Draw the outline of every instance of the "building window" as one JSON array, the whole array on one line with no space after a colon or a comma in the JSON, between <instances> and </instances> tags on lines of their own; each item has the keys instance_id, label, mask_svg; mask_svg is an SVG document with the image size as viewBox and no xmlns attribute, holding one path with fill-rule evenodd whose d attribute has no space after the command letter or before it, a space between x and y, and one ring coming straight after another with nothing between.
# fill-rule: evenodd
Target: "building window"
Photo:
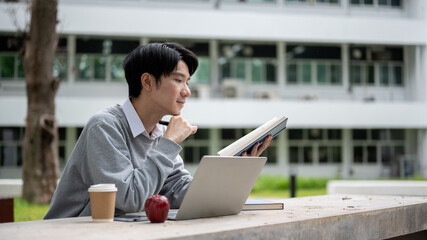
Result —
<instances>
[{"instance_id":1,"label":"building window","mask_svg":"<svg viewBox=\"0 0 427 240\"><path fill-rule=\"evenodd\" d=\"M98 55L82 54L77 57L78 65L78 80L87 81L105 81L105 76L106 76L105 72L106 68L106 57L101 56L103 55Z\"/></svg>"},{"instance_id":2,"label":"building window","mask_svg":"<svg viewBox=\"0 0 427 240\"><path fill-rule=\"evenodd\" d=\"M289 158L291 164L313 164L317 163L322 164L334 164L342 162L341 153L342 149L341 145L342 137L342 133L341 129L288 129L289 137L289 146L290 144Z\"/></svg>"},{"instance_id":3,"label":"building window","mask_svg":"<svg viewBox=\"0 0 427 240\"><path fill-rule=\"evenodd\" d=\"M380 85L385 86L401 86L403 85L402 76L402 63L390 63L384 62L386 63L380 63L379 66L379 79Z\"/></svg>"},{"instance_id":4,"label":"building window","mask_svg":"<svg viewBox=\"0 0 427 240\"><path fill-rule=\"evenodd\" d=\"M350 67L350 81L353 86L390 86L403 87L404 83L403 78L403 48L375 47L350 47L350 54L351 58Z\"/></svg>"},{"instance_id":5,"label":"building window","mask_svg":"<svg viewBox=\"0 0 427 240\"><path fill-rule=\"evenodd\" d=\"M356 6L361 6L376 7L385 8L383 7L390 8L401 8L402 6L401 0L350 0L351 5Z\"/></svg>"},{"instance_id":6,"label":"building window","mask_svg":"<svg viewBox=\"0 0 427 240\"><path fill-rule=\"evenodd\" d=\"M379 5L384 6L399 7L401 7L401 0L379 0Z\"/></svg>"},{"instance_id":7,"label":"building window","mask_svg":"<svg viewBox=\"0 0 427 240\"><path fill-rule=\"evenodd\" d=\"M340 2L340 0L286 0L286 2L291 3L309 4L311 5L314 4L339 4Z\"/></svg>"},{"instance_id":8,"label":"building window","mask_svg":"<svg viewBox=\"0 0 427 240\"><path fill-rule=\"evenodd\" d=\"M227 3L274 3L278 0L222 0L222 2Z\"/></svg>"},{"instance_id":9,"label":"building window","mask_svg":"<svg viewBox=\"0 0 427 240\"><path fill-rule=\"evenodd\" d=\"M191 135L185 140L187 141L182 142L181 145L183 149L180 154L184 161L184 163L193 164L198 164L202 157L206 155L209 155L209 148L210 130L201 128L193 135Z\"/></svg>"},{"instance_id":10,"label":"building window","mask_svg":"<svg viewBox=\"0 0 427 240\"><path fill-rule=\"evenodd\" d=\"M0 80L9 80L24 81L25 77L22 60L19 53L21 50L21 44L17 38L9 36L0 36ZM54 60L53 73L54 77L58 77L60 79L66 78L67 69L66 52L67 40L63 38L59 39L56 54Z\"/></svg>"},{"instance_id":11,"label":"building window","mask_svg":"<svg viewBox=\"0 0 427 240\"><path fill-rule=\"evenodd\" d=\"M350 3L353 5L367 6L371 6L373 5L373 1L375 0L350 0Z\"/></svg>"},{"instance_id":12,"label":"building window","mask_svg":"<svg viewBox=\"0 0 427 240\"><path fill-rule=\"evenodd\" d=\"M220 55L219 62L222 80L232 79L251 84L274 84L277 82L276 75L277 62L276 57L276 47L273 45L262 45L240 44L241 43L231 44L220 44Z\"/></svg>"},{"instance_id":13,"label":"building window","mask_svg":"<svg viewBox=\"0 0 427 240\"><path fill-rule=\"evenodd\" d=\"M404 145L405 135L403 129L355 129L352 131L353 135L353 163L371 163L373 164L382 163L383 165L396 164L404 154Z\"/></svg>"},{"instance_id":14,"label":"building window","mask_svg":"<svg viewBox=\"0 0 427 240\"><path fill-rule=\"evenodd\" d=\"M22 148L24 137L25 132L25 128L21 127L0 127L0 167L13 167L22 166L23 157L22 154ZM65 147L66 145L66 128L58 128L58 152L59 162L61 166L64 166L66 161Z\"/></svg>"},{"instance_id":15,"label":"building window","mask_svg":"<svg viewBox=\"0 0 427 240\"><path fill-rule=\"evenodd\" d=\"M22 63L21 58L19 54L22 46L22 41L18 38L11 36L0 36L0 80L18 80L23 81L25 76L24 77L24 72Z\"/></svg>"},{"instance_id":16,"label":"building window","mask_svg":"<svg viewBox=\"0 0 427 240\"><path fill-rule=\"evenodd\" d=\"M222 148L224 148L225 147L247 134L248 132L245 131L245 129L230 129L226 128L228 129L221 129L221 136Z\"/></svg>"},{"instance_id":17,"label":"building window","mask_svg":"<svg viewBox=\"0 0 427 240\"><path fill-rule=\"evenodd\" d=\"M125 81L125 74L122 65L122 63L125 57L125 55L116 55L111 57L112 58L111 63L111 77L112 81Z\"/></svg>"},{"instance_id":18,"label":"building window","mask_svg":"<svg viewBox=\"0 0 427 240\"><path fill-rule=\"evenodd\" d=\"M351 83L355 85L371 85L371 86L375 85L374 64L370 63L362 62L353 62L350 70L351 74L350 79L351 77Z\"/></svg>"},{"instance_id":19,"label":"building window","mask_svg":"<svg viewBox=\"0 0 427 240\"><path fill-rule=\"evenodd\" d=\"M190 84L209 84L210 82L210 59L207 57L198 57L199 65L196 71L191 78Z\"/></svg>"},{"instance_id":20,"label":"building window","mask_svg":"<svg viewBox=\"0 0 427 240\"><path fill-rule=\"evenodd\" d=\"M1 54L0 52L0 76L2 80L24 80L24 76L25 77L21 59L18 53L11 53L13 52L6 53L2 52Z\"/></svg>"},{"instance_id":21,"label":"building window","mask_svg":"<svg viewBox=\"0 0 427 240\"><path fill-rule=\"evenodd\" d=\"M3 167L11 167L22 166L22 142L24 135L24 128L16 127L11 127L7 128L3 126L0 130L0 165Z\"/></svg>"},{"instance_id":22,"label":"building window","mask_svg":"<svg viewBox=\"0 0 427 240\"><path fill-rule=\"evenodd\" d=\"M118 82L125 81L124 71L122 67L122 62L126 55L139 45L139 41L131 40L121 40L99 39L86 39L80 38L76 40L77 80L86 82L95 81L113 81Z\"/></svg>"},{"instance_id":23,"label":"building window","mask_svg":"<svg viewBox=\"0 0 427 240\"><path fill-rule=\"evenodd\" d=\"M339 47L312 46L294 45L288 45L286 50L287 62L287 83L291 85L299 84L304 85L342 85L341 74L341 51Z\"/></svg>"}]
</instances>

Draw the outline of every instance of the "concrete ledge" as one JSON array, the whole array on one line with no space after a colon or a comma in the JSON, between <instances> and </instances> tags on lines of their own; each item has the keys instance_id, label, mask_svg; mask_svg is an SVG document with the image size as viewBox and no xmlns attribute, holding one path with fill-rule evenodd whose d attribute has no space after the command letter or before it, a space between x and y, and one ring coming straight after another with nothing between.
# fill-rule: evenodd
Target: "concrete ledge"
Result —
<instances>
[{"instance_id":1,"label":"concrete ledge","mask_svg":"<svg viewBox=\"0 0 427 240\"><path fill-rule=\"evenodd\" d=\"M169 221L159 224L152 224L147 221L139 222L125 222L93 223L91 217L84 217L0 224L0 234L2 240L18 240L22 239L47 240L101 239L106 240L129 239L216 239L302 239L306 240L329 239L385 239L403 236L405 240L410 235L416 233L424 234L427 227L427 197L349 195L330 195L276 200L285 202L285 210L245 211L237 215L181 221Z\"/></svg>"},{"instance_id":2,"label":"concrete ledge","mask_svg":"<svg viewBox=\"0 0 427 240\"><path fill-rule=\"evenodd\" d=\"M23 183L22 179L0 179L0 196L17 197L23 196L22 195L22 187Z\"/></svg>"},{"instance_id":3,"label":"concrete ledge","mask_svg":"<svg viewBox=\"0 0 427 240\"><path fill-rule=\"evenodd\" d=\"M335 181L329 181L327 185L327 194L351 194L374 195L383 195L406 196L427 196L427 181L391 181L387 180L381 181L358 181L339 180Z\"/></svg>"}]
</instances>

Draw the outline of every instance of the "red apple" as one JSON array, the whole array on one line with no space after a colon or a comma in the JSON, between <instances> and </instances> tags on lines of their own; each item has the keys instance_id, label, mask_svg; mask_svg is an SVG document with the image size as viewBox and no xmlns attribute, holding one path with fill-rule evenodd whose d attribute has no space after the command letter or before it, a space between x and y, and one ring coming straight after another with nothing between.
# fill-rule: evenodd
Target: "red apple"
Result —
<instances>
[{"instance_id":1,"label":"red apple","mask_svg":"<svg viewBox=\"0 0 427 240\"><path fill-rule=\"evenodd\" d=\"M152 223L162 223L166 221L168 214L170 206L170 204L168 200L165 196L159 195L152 195L146 200L145 205L145 211L148 218Z\"/></svg>"}]
</instances>

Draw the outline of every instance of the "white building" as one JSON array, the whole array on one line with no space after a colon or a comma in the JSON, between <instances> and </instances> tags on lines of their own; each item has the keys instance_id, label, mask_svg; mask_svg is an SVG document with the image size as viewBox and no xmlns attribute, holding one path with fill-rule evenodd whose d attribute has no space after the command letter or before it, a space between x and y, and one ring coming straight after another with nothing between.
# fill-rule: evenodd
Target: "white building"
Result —
<instances>
[{"instance_id":1,"label":"white building","mask_svg":"<svg viewBox=\"0 0 427 240\"><path fill-rule=\"evenodd\" d=\"M213 154L245 133L275 116L285 115L289 118L287 130L276 138L267 152L269 159L263 172L287 175L293 170L301 177L386 178L418 174L427 177L427 31L427 2L422 0L249 0L59 0L58 31L61 37L58 49L55 73L61 80L56 99L56 114L60 128L60 158L63 165L71 152L81 129L92 114L108 106L123 103L127 95L127 88L120 62L128 52L140 44L158 41L174 41L190 48L200 57L200 67L190 82L193 95L184 108L183 115L191 122L199 126L199 133L184 142L182 154L187 168L194 172L201 155ZM0 2L0 178L19 177L22 158L20 151L25 123L26 107L25 83L16 47L7 44L17 29L10 15L11 9L15 9L18 28L23 28L26 22L25 3Z\"/></svg>"}]
</instances>

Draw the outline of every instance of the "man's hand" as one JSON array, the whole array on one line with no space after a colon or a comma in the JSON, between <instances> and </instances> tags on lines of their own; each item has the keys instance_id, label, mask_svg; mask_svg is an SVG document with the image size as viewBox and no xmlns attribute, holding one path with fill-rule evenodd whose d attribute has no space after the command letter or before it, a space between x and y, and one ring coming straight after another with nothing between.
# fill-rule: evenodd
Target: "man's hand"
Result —
<instances>
[{"instance_id":1,"label":"man's hand","mask_svg":"<svg viewBox=\"0 0 427 240\"><path fill-rule=\"evenodd\" d=\"M261 147L259 142L255 144L252 148L250 153L248 154L246 151L242 153L242 156L260 156L262 153L269 145L271 143L272 137L273 136L269 135L263 141Z\"/></svg>"},{"instance_id":2,"label":"man's hand","mask_svg":"<svg viewBox=\"0 0 427 240\"><path fill-rule=\"evenodd\" d=\"M197 132L198 127L192 125L186 120L181 116L173 116L170 120L166 131L163 136L179 144L183 141L189 136Z\"/></svg>"}]
</instances>

